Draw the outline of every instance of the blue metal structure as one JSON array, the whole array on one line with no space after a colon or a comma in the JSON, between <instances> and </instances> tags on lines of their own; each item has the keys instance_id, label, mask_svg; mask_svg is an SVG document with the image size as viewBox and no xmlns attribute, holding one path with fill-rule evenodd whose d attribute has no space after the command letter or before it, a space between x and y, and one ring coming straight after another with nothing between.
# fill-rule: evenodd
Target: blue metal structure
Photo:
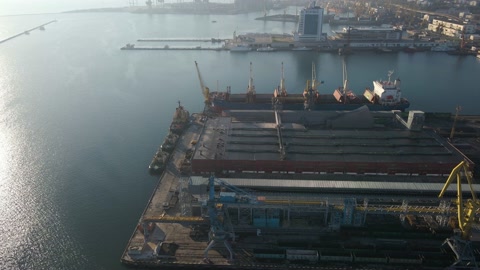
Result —
<instances>
[{"instance_id":1,"label":"blue metal structure","mask_svg":"<svg viewBox=\"0 0 480 270\"><path fill-rule=\"evenodd\" d=\"M242 203L257 204L257 198L253 195L226 182L216 178L212 175L209 179L208 185L209 193L207 204L207 208L210 221L209 243L204 252L204 260L209 263L208 252L216 243L222 242L229 252L230 256L229 260L233 260L234 253L228 241L235 241L235 235L227 214L224 210L226 210L225 204L221 200L221 198L215 198L215 183L232 191L241 196L239 202ZM227 223L229 228L225 230L225 223ZM238 203L236 201L231 203Z\"/></svg>"}]
</instances>

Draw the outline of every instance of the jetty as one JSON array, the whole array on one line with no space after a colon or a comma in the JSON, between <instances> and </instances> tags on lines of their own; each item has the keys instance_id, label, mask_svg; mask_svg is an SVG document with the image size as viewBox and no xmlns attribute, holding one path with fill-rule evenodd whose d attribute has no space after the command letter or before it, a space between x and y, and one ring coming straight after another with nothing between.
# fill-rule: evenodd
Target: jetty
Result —
<instances>
[{"instance_id":1,"label":"jetty","mask_svg":"<svg viewBox=\"0 0 480 270\"><path fill-rule=\"evenodd\" d=\"M128 44L123 47L121 47L121 50L171 50L169 51L176 50L184 50L211 51L222 51L229 50L223 47L203 47L199 46L193 47L172 47L167 45L162 47L158 46L136 46L133 44Z\"/></svg>"},{"instance_id":2,"label":"jetty","mask_svg":"<svg viewBox=\"0 0 480 270\"><path fill-rule=\"evenodd\" d=\"M206 42L217 43L224 42L228 39L212 38L143 38L136 41L141 42Z\"/></svg>"},{"instance_id":3,"label":"jetty","mask_svg":"<svg viewBox=\"0 0 480 270\"><path fill-rule=\"evenodd\" d=\"M2 40L0 40L0 44L15 38L24 35L28 35L31 31L39 29L40 30L44 30L44 27L49 24L56 22L57 22L57 20L53 20L43 24L30 29L29 29L17 34Z\"/></svg>"}]
</instances>

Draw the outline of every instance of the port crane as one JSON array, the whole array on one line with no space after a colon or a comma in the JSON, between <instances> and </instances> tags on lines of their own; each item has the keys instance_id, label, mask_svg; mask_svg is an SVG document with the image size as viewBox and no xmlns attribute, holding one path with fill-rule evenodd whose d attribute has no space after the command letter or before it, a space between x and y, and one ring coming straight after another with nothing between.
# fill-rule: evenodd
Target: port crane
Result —
<instances>
[{"instance_id":1,"label":"port crane","mask_svg":"<svg viewBox=\"0 0 480 270\"><path fill-rule=\"evenodd\" d=\"M195 60L195 64L197 72L197 73L199 80L203 96L204 96L204 100L205 104L209 104L210 100L210 91L208 87L206 87L202 78L198 65L198 64Z\"/></svg>"},{"instance_id":2,"label":"port crane","mask_svg":"<svg viewBox=\"0 0 480 270\"><path fill-rule=\"evenodd\" d=\"M448 245L456 255L456 260L452 266L453 267L473 267L473 269L478 269L478 267L471 246L471 230L474 223L476 214L480 207L480 203L473 189L472 182L472 173L469 167L469 163L464 160L457 165L452 171L438 197L442 198L445 192L453 180L456 178L457 182L457 197L455 201L457 206L458 222L459 229L457 230L455 235L445 240L444 244L448 244ZM470 188L472 199L467 199L464 203L462 193L462 176L465 177Z\"/></svg>"},{"instance_id":3,"label":"port crane","mask_svg":"<svg viewBox=\"0 0 480 270\"><path fill-rule=\"evenodd\" d=\"M243 203L254 204L258 203L257 198L253 195L247 192L211 175L208 181L208 186L209 190L208 192L207 211L210 221L209 243L204 252L204 261L209 263L208 252L216 243L223 243L229 252L230 256L228 260L233 261L234 253L230 245L229 241L235 241L235 236L225 203L229 203L215 197L215 184L235 192L235 202L230 201L230 203Z\"/></svg>"},{"instance_id":4,"label":"port crane","mask_svg":"<svg viewBox=\"0 0 480 270\"><path fill-rule=\"evenodd\" d=\"M250 62L250 70L249 83L247 89L247 103L251 103L255 102L255 97L256 93L253 79L252 62Z\"/></svg>"},{"instance_id":5,"label":"port crane","mask_svg":"<svg viewBox=\"0 0 480 270\"><path fill-rule=\"evenodd\" d=\"M306 110L311 110L309 109L313 106L319 95L318 90L318 86L323 83L323 81L319 82L316 78L316 72L315 65L312 61L312 77L311 81L307 80L303 95L304 97L304 106Z\"/></svg>"}]
</instances>

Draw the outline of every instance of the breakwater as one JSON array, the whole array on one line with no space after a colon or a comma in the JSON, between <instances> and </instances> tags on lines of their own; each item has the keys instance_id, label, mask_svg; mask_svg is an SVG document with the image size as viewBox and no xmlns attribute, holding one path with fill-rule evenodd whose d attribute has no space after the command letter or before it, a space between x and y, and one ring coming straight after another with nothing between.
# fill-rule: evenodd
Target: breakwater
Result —
<instances>
[{"instance_id":1,"label":"breakwater","mask_svg":"<svg viewBox=\"0 0 480 270\"><path fill-rule=\"evenodd\" d=\"M48 22L30 29L26 30L25 31L9 37L2 40L0 40L0 44L8 41L20 36L24 35L28 35L31 31L39 29L40 30L44 30L44 27L49 24L56 22L58 21L54 20L49 22Z\"/></svg>"}]
</instances>

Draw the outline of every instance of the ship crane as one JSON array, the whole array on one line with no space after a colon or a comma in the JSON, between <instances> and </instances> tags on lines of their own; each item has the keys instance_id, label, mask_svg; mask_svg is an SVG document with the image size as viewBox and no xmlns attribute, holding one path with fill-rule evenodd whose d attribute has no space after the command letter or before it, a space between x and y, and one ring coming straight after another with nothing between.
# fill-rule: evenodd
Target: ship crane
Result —
<instances>
[{"instance_id":1,"label":"ship crane","mask_svg":"<svg viewBox=\"0 0 480 270\"><path fill-rule=\"evenodd\" d=\"M225 202L219 201L215 196L215 184L232 191L237 195L235 199L237 201L232 203L241 203L254 204L258 203L257 197L247 192L211 175L208 181L209 194L207 204L207 208L210 221L209 243L204 252L204 261L209 263L208 252L216 243L223 243L229 252L229 260L233 261L234 257L234 253L229 243L229 240L235 240L235 235L226 207ZM228 228L225 228L225 222L226 224Z\"/></svg>"},{"instance_id":2,"label":"ship crane","mask_svg":"<svg viewBox=\"0 0 480 270\"><path fill-rule=\"evenodd\" d=\"M195 62L197 73L199 80L203 96L204 96L204 101L207 106L210 102L210 91L208 87L206 87L202 78L198 65L198 64L195 60Z\"/></svg>"},{"instance_id":3,"label":"ship crane","mask_svg":"<svg viewBox=\"0 0 480 270\"><path fill-rule=\"evenodd\" d=\"M313 106L317 100L319 96L318 89L318 85L323 83L323 81L319 82L316 78L316 72L315 65L312 61L312 77L311 81L307 79L306 87L303 94L304 98L304 106L305 110L310 110Z\"/></svg>"},{"instance_id":4,"label":"ship crane","mask_svg":"<svg viewBox=\"0 0 480 270\"><path fill-rule=\"evenodd\" d=\"M252 63L251 61L250 64L250 73L249 82L247 90L247 103L251 103L255 102L255 97L256 93L255 88L253 81Z\"/></svg>"},{"instance_id":5,"label":"ship crane","mask_svg":"<svg viewBox=\"0 0 480 270\"><path fill-rule=\"evenodd\" d=\"M348 80L347 69L345 61L345 57L343 60L343 89L344 101L345 105L347 103L348 87Z\"/></svg>"},{"instance_id":6,"label":"ship crane","mask_svg":"<svg viewBox=\"0 0 480 270\"><path fill-rule=\"evenodd\" d=\"M281 76L282 74L279 88L280 94L282 96L287 96L287 93L285 85L284 70L284 66L282 61L281 70Z\"/></svg>"},{"instance_id":7,"label":"ship crane","mask_svg":"<svg viewBox=\"0 0 480 270\"><path fill-rule=\"evenodd\" d=\"M474 267L474 269L478 269L471 245L471 239L472 235L471 230L474 223L476 214L480 207L480 201L478 200L472 185L472 172L470 171L469 164L465 161L461 161L452 171L438 197L442 198L450 184L456 177L457 183L457 197L455 201L457 205L458 223L459 228L456 235L445 240L444 244L448 244L448 245L456 255L456 260L452 267L464 267L462 266ZM470 188L472 198L465 201L462 198L462 176L465 177Z\"/></svg>"}]
</instances>

